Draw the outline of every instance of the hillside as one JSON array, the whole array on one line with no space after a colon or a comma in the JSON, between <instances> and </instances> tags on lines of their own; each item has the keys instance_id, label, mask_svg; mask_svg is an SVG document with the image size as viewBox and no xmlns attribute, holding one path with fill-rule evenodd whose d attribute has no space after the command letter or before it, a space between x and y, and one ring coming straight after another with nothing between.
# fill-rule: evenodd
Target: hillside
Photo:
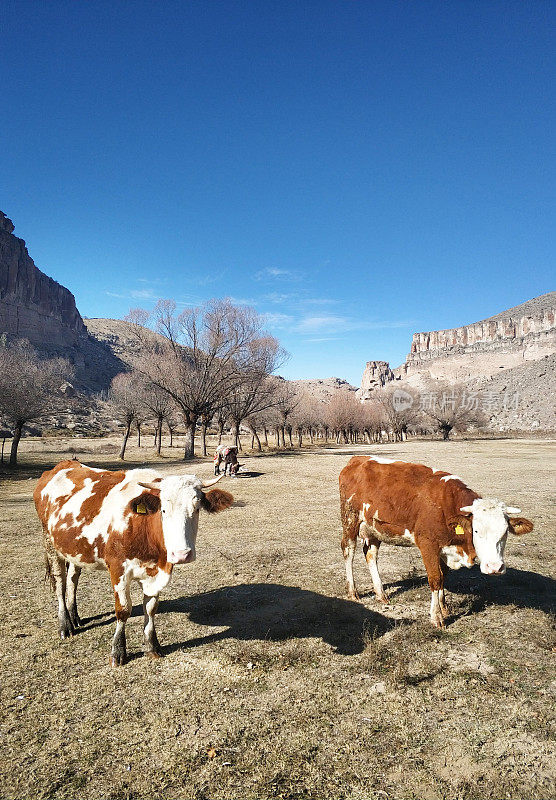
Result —
<instances>
[{"instance_id":1,"label":"hillside","mask_svg":"<svg viewBox=\"0 0 556 800\"><path fill-rule=\"evenodd\" d=\"M365 367L359 392L362 399L369 399L376 390L393 380L417 391L434 391L435 383L461 386L470 391L478 391L483 398L488 398L490 426L500 430L556 430L556 416L552 399L556 390L556 292L550 292L478 322L452 329L415 333L412 340L411 349L404 364L392 370L387 362L369 361Z\"/></svg>"}]
</instances>

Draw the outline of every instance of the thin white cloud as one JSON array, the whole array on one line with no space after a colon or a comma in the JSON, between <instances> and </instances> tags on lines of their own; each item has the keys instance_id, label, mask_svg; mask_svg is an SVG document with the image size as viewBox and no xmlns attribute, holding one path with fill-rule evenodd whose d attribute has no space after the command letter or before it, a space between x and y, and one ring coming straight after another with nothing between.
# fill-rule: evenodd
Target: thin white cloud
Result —
<instances>
[{"instance_id":1,"label":"thin white cloud","mask_svg":"<svg viewBox=\"0 0 556 800\"><path fill-rule=\"evenodd\" d=\"M355 331L389 329L408 327L412 324L410 321L377 321L354 319L347 317L331 314L327 315L323 315L317 316L307 316L300 320L297 326L298 332L307 334L330 333L342 333L348 331Z\"/></svg>"},{"instance_id":2,"label":"thin white cloud","mask_svg":"<svg viewBox=\"0 0 556 800\"><path fill-rule=\"evenodd\" d=\"M265 268L256 272L254 276L256 280L290 280L299 281L302 277L300 273L291 270L269 267L270 268Z\"/></svg>"},{"instance_id":3,"label":"thin white cloud","mask_svg":"<svg viewBox=\"0 0 556 800\"><path fill-rule=\"evenodd\" d=\"M261 315L267 325L277 328L291 327L294 322L294 317L286 314L269 312Z\"/></svg>"}]
</instances>

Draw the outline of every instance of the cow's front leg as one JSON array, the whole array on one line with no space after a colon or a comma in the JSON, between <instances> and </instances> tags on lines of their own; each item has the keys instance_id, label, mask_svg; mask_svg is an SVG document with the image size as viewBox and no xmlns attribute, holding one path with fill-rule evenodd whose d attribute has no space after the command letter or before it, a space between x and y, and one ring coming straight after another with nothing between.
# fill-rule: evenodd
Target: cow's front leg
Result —
<instances>
[{"instance_id":1,"label":"cow's front leg","mask_svg":"<svg viewBox=\"0 0 556 800\"><path fill-rule=\"evenodd\" d=\"M145 652L150 658L161 658L163 654L156 634L154 617L158 606L158 596L149 596L144 593L143 600L144 620Z\"/></svg>"},{"instance_id":2,"label":"cow's front leg","mask_svg":"<svg viewBox=\"0 0 556 800\"><path fill-rule=\"evenodd\" d=\"M112 666L120 666L125 664L127 656L126 647L125 624L131 613L132 607L130 589L130 577L124 572L111 570L110 574L114 591L115 601L116 630L113 640L110 662Z\"/></svg>"},{"instance_id":3,"label":"cow's front leg","mask_svg":"<svg viewBox=\"0 0 556 800\"><path fill-rule=\"evenodd\" d=\"M426 570L431 591L430 619L432 624L438 628L445 628L444 615L442 609L442 605L446 609L444 597L443 575L439 551L432 544L428 544L420 548Z\"/></svg>"},{"instance_id":4,"label":"cow's front leg","mask_svg":"<svg viewBox=\"0 0 556 800\"><path fill-rule=\"evenodd\" d=\"M81 626L81 622L77 610L76 595L78 583L81 572L81 568L70 562L67 572L66 603L67 610L72 624L75 629Z\"/></svg>"},{"instance_id":5,"label":"cow's front leg","mask_svg":"<svg viewBox=\"0 0 556 800\"><path fill-rule=\"evenodd\" d=\"M438 598L440 610L443 618L445 619L449 617L450 613L445 599L445 590L443 585L439 592ZM443 584L448 568L441 560L440 565L442 574Z\"/></svg>"}]
</instances>

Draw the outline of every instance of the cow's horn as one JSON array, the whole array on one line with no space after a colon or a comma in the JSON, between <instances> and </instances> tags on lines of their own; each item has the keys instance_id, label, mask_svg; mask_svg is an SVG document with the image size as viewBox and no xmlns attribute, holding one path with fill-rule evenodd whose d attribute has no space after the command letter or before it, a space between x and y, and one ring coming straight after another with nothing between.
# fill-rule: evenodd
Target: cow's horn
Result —
<instances>
[{"instance_id":1,"label":"cow's horn","mask_svg":"<svg viewBox=\"0 0 556 800\"><path fill-rule=\"evenodd\" d=\"M202 484L201 489L203 491L205 491L212 486L222 479L224 476L224 474L220 474L219 476L213 479L207 481Z\"/></svg>"},{"instance_id":2,"label":"cow's horn","mask_svg":"<svg viewBox=\"0 0 556 800\"><path fill-rule=\"evenodd\" d=\"M509 515L516 515L521 513L521 509L520 508L512 507L506 507L506 513Z\"/></svg>"},{"instance_id":3,"label":"cow's horn","mask_svg":"<svg viewBox=\"0 0 556 800\"><path fill-rule=\"evenodd\" d=\"M160 490L160 485L161 479L157 478L153 480L155 481L149 482L139 482L139 486L140 486L147 489L154 490Z\"/></svg>"}]
</instances>

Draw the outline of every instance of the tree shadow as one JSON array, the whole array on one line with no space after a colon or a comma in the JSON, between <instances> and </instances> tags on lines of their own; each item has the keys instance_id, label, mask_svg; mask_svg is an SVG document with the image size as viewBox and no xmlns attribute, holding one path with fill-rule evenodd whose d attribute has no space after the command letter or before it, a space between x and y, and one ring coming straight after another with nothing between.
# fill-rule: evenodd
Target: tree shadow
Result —
<instances>
[{"instance_id":1,"label":"tree shadow","mask_svg":"<svg viewBox=\"0 0 556 800\"><path fill-rule=\"evenodd\" d=\"M337 653L344 655L353 655L364 651L366 635L380 636L401 622L392 620L379 613L366 609L362 604L321 594L291 586L269 583L259 583L228 586L195 595L160 602L159 611L188 614L190 620L198 625L217 626L227 626L227 630L169 645L164 649L166 653L189 648L209 642L231 638L241 640L284 641L295 638L320 638L332 646Z\"/></svg>"}]
</instances>

